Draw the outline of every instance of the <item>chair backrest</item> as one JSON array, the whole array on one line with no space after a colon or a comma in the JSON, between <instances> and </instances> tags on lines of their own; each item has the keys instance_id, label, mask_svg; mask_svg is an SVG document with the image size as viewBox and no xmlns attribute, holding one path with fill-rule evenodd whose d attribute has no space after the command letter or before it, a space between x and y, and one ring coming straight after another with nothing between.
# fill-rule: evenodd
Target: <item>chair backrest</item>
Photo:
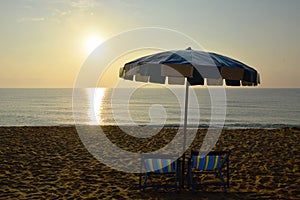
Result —
<instances>
[{"instance_id":1,"label":"chair backrest","mask_svg":"<svg viewBox=\"0 0 300 200\"><path fill-rule=\"evenodd\" d=\"M220 156L216 155L208 155L204 157L198 156L192 156L191 163L192 168L194 168L200 170L212 170L217 169L220 165Z\"/></svg>"},{"instance_id":2,"label":"chair backrest","mask_svg":"<svg viewBox=\"0 0 300 200\"><path fill-rule=\"evenodd\" d=\"M225 163L226 162L227 162L230 152L231 151L214 151L209 153L205 156L203 156L203 157L199 155L199 152L195 152L193 151L191 155L191 167L198 170L202 170L209 171L218 169L222 168Z\"/></svg>"},{"instance_id":3,"label":"chair backrest","mask_svg":"<svg viewBox=\"0 0 300 200\"><path fill-rule=\"evenodd\" d=\"M169 159L145 159L144 162L146 170L149 171L156 173L171 173L176 171L176 162L173 162ZM163 167L164 166L166 167Z\"/></svg>"},{"instance_id":4,"label":"chair backrest","mask_svg":"<svg viewBox=\"0 0 300 200\"><path fill-rule=\"evenodd\" d=\"M174 161L174 155L146 155L142 156L142 164L144 167L146 171L154 173L175 173L177 169L178 165L177 161Z\"/></svg>"}]
</instances>

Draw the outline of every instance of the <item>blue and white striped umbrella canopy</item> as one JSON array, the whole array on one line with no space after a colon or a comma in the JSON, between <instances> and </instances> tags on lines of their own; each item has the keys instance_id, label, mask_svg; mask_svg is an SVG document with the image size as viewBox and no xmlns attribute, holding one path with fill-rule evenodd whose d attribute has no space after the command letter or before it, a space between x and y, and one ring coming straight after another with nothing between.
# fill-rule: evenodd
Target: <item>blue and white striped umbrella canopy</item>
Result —
<instances>
[{"instance_id":1,"label":"blue and white striped umbrella canopy","mask_svg":"<svg viewBox=\"0 0 300 200\"><path fill-rule=\"evenodd\" d=\"M223 85L224 79L227 86L257 86L260 82L259 73L254 69L241 62L219 54L189 49L183 50L167 51L142 57L127 63L120 70L120 77L128 80L132 80L144 82L160 83L165 84L167 79L168 84L185 84L185 77L190 85L204 85L206 80L206 85Z\"/></svg>"}]
</instances>

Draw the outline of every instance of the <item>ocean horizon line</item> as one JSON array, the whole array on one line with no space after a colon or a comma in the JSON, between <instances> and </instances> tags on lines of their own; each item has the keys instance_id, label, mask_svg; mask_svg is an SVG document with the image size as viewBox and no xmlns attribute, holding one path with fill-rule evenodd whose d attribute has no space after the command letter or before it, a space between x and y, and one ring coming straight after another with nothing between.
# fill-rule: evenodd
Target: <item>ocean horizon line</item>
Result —
<instances>
[{"instance_id":1,"label":"ocean horizon line","mask_svg":"<svg viewBox=\"0 0 300 200\"><path fill-rule=\"evenodd\" d=\"M224 86L225 89L232 89L236 90L241 89L251 89L255 90L260 89L300 89L300 87L259 87L261 86L255 87L238 87ZM0 89L74 89L77 87L0 87ZM97 88L110 89L114 89L117 87L84 87L76 89L88 89ZM192 86L190 87L197 88L202 88L213 87L217 88L220 87L224 87L222 86ZM176 88L180 88L184 86L181 86L167 85ZM133 88L135 87L118 87L120 89ZM155 88L159 89L160 88L154 85L153 86L153 87L144 88L146 89L151 88Z\"/></svg>"},{"instance_id":2,"label":"ocean horizon line","mask_svg":"<svg viewBox=\"0 0 300 200\"><path fill-rule=\"evenodd\" d=\"M84 127L132 127L136 127L157 128L162 128L160 129L166 128L183 129L183 126L173 125L163 125L165 126L159 125L147 125L149 126L143 125L131 125L127 124L127 125L107 124L102 124L97 125L93 124L55 124L53 125L48 124L44 125L0 125L0 127L8 128L11 127L77 127L75 126ZM204 125L195 126L191 125L188 126L187 129L209 129L207 128L214 129L226 129L224 130L231 129L281 129L287 128L296 129L300 129L300 125L296 125L280 124L273 124L257 126L244 126L241 124L234 126L230 126L226 125L222 127L211 127Z\"/></svg>"}]
</instances>

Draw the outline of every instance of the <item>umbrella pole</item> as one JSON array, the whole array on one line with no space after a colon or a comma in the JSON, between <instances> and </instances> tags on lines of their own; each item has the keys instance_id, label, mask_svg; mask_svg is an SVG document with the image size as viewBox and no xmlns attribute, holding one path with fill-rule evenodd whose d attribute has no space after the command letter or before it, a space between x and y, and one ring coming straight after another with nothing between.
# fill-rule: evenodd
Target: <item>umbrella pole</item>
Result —
<instances>
[{"instance_id":1,"label":"umbrella pole","mask_svg":"<svg viewBox=\"0 0 300 200\"><path fill-rule=\"evenodd\" d=\"M185 175L184 177L185 171L185 152L186 142L187 126L188 107L188 103L189 99L188 101L189 93L189 83L186 79L186 83L185 98L185 104L184 119L183 138L184 136L183 141L183 149L182 166L182 189L184 186L184 179Z\"/></svg>"}]
</instances>

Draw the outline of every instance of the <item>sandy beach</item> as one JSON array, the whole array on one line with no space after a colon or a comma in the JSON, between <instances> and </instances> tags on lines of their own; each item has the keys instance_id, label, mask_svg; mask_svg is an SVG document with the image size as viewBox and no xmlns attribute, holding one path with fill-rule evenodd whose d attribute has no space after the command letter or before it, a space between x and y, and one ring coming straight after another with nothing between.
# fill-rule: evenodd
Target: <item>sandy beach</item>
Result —
<instances>
[{"instance_id":1,"label":"sandy beach","mask_svg":"<svg viewBox=\"0 0 300 200\"><path fill-rule=\"evenodd\" d=\"M230 187L225 195L220 187L208 187L194 194L186 188L179 192L171 191L149 191L143 192L138 189L138 174L119 172L108 167L98 161L85 149L78 136L75 127L52 127L0 127L0 199L55 199L83 198L92 199L172 199L300 199L300 156L299 152L300 130L296 128L268 129L248 129L224 130L215 148L217 150L231 149L232 153L230 159L231 174ZM110 133L109 137L114 143L127 148L136 148L136 141L129 139L118 127L108 126L103 129ZM206 130L200 129L191 147L197 149ZM174 130L166 128L164 132L165 137L159 141L166 140L174 134ZM148 148L150 143L156 141L149 141Z\"/></svg>"}]
</instances>

